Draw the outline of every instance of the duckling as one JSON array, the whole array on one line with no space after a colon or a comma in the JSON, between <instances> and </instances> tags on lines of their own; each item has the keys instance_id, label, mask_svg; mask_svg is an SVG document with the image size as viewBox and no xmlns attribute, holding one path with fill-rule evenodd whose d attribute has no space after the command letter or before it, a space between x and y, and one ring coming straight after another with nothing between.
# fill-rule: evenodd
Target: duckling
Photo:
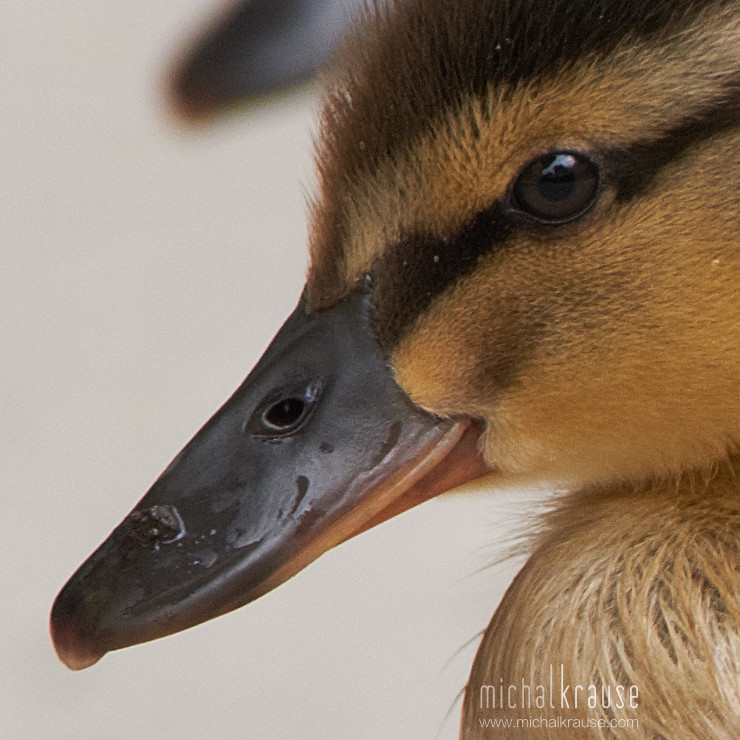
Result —
<instances>
[{"instance_id":1,"label":"duckling","mask_svg":"<svg viewBox=\"0 0 740 740\"><path fill-rule=\"evenodd\" d=\"M318 190L311 206L310 267L300 302L248 378L166 469L145 496L59 593L50 618L57 654L71 669L89 667L107 652L176 632L241 606L279 585L331 547L436 494L482 476L497 485L545 483L557 491L549 511L534 522L529 559L511 585L484 633L464 695L462 737L731 738L740 727L740 300L740 197L740 4L732 0L547 0L400 0L379 7L352 30L326 92L317 147Z\"/></svg>"}]
</instances>

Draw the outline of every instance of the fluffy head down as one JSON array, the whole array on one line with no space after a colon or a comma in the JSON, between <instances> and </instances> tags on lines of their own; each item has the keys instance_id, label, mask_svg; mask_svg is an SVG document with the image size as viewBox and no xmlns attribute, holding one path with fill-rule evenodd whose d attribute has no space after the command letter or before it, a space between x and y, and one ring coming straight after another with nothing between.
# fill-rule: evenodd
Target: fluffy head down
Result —
<instances>
[{"instance_id":1,"label":"fluffy head down","mask_svg":"<svg viewBox=\"0 0 740 740\"><path fill-rule=\"evenodd\" d=\"M493 717L514 720L547 715L550 700L561 718L594 722L589 730L529 728L525 721L514 736L527 740L563 738L638 740L645 738L694 738L698 740L729 740L737 735L740 701L737 675L740 662L740 600L736 566L740 558L740 506L736 489L738 460L734 468L724 463L706 477L686 474L677 484L665 483L572 495L558 501L558 509L548 514L531 557L504 597L486 633L471 673L463 711L462 736L469 740L494 736L479 720ZM549 687L552 664L554 689L543 712L534 706L536 685ZM491 687L504 686L503 697L492 710ZM568 690L562 700L561 673ZM523 683L533 688L527 697L521 688ZM635 702L625 701L633 686ZM589 691L598 699L589 706Z\"/></svg>"}]
</instances>

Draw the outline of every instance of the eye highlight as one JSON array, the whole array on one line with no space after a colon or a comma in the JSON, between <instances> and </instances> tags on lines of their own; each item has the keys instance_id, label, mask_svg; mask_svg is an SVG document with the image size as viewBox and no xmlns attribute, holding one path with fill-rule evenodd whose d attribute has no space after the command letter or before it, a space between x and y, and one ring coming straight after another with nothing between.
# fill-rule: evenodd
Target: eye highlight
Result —
<instances>
[{"instance_id":1,"label":"eye highlight","mask_svg":"<svg viewBox=\"0 0 740 740\"><path fill-rule=\"evenodd\" d=\"M515 209L523 212L544 223L553 224L561 224L575 219L586 213L595 203L600 193L601 179L599 166L585 154L573 151L550 152L538 157L525 166L516 179L511 190L512 205Z\"/></svg>"}]
</instances>

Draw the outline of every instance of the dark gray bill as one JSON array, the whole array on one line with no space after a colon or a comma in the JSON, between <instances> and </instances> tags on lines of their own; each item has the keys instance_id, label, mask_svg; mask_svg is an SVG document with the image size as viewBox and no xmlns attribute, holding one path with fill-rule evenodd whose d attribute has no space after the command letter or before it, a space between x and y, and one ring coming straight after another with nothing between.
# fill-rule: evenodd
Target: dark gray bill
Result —
<instances>
[{"instance_id":1,"label":"dark gray bill","mask_svg":"<svg viewBox=\"0 0 740 740\"><path fill-rule=\"evenodd\" d=\"M369 324L370 295L357 291L327 313L308 313L301 301L245 382L179 454L134 509L72 577L56 599L51 616L51 630L59 657L71 668L84 668L96 662L105 652L171 634L241 606L278 585L328 549L402 509L485 472L476 450L477 433L468 422L439 418L411 404L377 350ZM456 472L444 471L444 460L453 461Z\"/></svg>"}]
</instances>

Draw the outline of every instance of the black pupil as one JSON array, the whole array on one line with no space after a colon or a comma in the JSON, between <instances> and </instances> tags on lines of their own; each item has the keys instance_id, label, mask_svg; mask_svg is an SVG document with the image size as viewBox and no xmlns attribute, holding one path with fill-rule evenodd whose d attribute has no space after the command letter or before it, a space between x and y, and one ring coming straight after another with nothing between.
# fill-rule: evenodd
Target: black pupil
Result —
<instances>
[{"instance_id":1,"label":"black pupil","mask_svg":"<svg viewBox=\"0 0 740 740\"><path fill-rule=\"evenodd\" d=\"M264 412L264 420L271 426L278 429L283 429L291 426L301 419L305 406L303 399L293 397L291 398L283 399L274 404Z\"/></svg>"},{"instance_id":2,"label":"black pupil","mask_svg":"<svg viewBox=\"0 0 740 740\"><path fill-rule=\"evenodd\" d=\"M562 151L543 155L535 159L521 172L513 187L513 199L517 208L546 223L563 223L578 217L586 212L596 201L600 188L600 179L599 168L587 155L577 152Z\"/></svg>"},{"instance_id":3,"label":"black pupil","mask_svg":"<svg viewBox=\"0 0 740 740\"><path fill-rule=\"evenodd\" d=\"M541 196L547 200L554 201L562 201L571 196L575 187L576 178L573 171L574 167L573 157L569 155L558 155L550 165L543 171L538 184L538 189Z\"/></svg>"}]
</instances>

